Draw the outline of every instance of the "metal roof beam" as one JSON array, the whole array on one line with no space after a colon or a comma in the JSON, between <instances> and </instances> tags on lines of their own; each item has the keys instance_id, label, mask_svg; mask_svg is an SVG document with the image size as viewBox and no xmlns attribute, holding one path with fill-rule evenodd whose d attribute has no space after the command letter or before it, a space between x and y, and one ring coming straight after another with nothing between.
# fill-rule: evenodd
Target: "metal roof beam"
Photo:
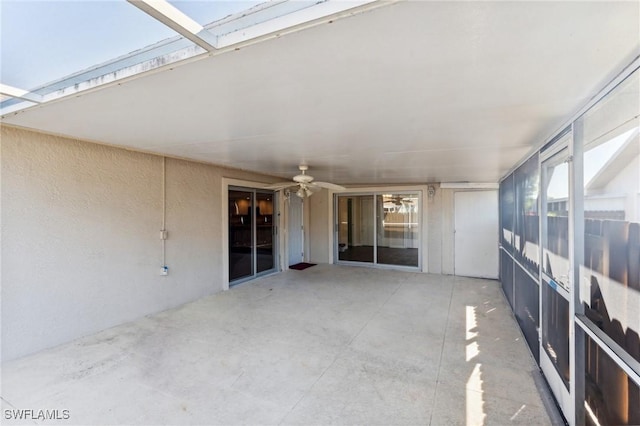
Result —
<instances>
[{"instance_id":1,"label":"metal roof beam","mask_svg":"<svg viewBox=\"0 0 640 426\"><path fill-rule=\"evenodd\" d=\"M149 15L199 46L210 52L217 50L215 37L195 21L165 0L126 0L131 4Z\"/></svg>"}]
</instances>

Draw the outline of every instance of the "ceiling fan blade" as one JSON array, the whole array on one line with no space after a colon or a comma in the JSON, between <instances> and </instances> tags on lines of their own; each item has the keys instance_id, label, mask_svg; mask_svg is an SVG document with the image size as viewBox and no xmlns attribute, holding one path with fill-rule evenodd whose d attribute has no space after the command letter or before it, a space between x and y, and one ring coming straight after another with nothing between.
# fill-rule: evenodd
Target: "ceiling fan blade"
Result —
<instances>
[{"instance_id":1,"label":"ceiling fan blade","mask_svg":"<svg viewBox=\"0 0 640 426\"><path fill-rule=\"evenodd\" d=\"M277 182L279 183L270 184L263 187L263 189L280 190L288 187L297 186L297 183L293 182Z\"/></svg>"},{"instance_id":2,"label":"ceiling fan blade","mask_svg":"<svg viewBox=\"0 0 640 426\"><path fill-rule=\"evenodd\" d=\"M330 189L336 191L342 191L346 190L346 188L342 186L335 184L327 182L315 181L313 181L312 184L322 188Z\"/></svg>"}]
</instances>

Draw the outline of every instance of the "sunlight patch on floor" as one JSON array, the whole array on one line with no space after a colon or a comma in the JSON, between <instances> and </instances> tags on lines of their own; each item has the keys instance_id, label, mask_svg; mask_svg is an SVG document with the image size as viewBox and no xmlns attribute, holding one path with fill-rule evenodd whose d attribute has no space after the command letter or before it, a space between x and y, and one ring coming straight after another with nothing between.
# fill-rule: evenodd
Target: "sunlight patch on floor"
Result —
<instances>
[{"instance_id":1,"label":"sunlight patch on floor","mask_svg":"<svg viewBox=\"0 0 640 426\"><path fill-rule=\"evenodd\" d=\"M472 371L466 384L466 426L483 426L486 415L483 410L483 395L482 388L481 367L481 363L476 363ZM465 334L467 343L466 348L466 361L469 362L478 355L480 351L478 343L475 340L478 335L476 313L476 308L472 306L466 306L466 332Z\"/></svg>"}]
</instances>

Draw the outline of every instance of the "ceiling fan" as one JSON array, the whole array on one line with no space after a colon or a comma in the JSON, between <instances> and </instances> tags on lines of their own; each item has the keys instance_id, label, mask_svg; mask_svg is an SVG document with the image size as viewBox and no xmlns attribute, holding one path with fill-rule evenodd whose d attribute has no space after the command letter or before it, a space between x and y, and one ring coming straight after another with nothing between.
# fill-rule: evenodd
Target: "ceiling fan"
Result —
<instances>
[{"instance_id":1,"label":"ceiling fan","mask_svg":"<svg viewBox=\"0 0 640 426\"><path fill-rule=\"evenodd\" d=\"M394 204L397 206L401 206L404 204L413 204L413 199L408 197L400 196L402 195L390 196L386 196L385 194L384 198L384 202L389 202Z\"/></svg>"},{"instance_id":2,"label":"ceiling fan","mask_svg":"<svg viewBox=\"0 0 640 426\"><path fill-rule=\"evenodd\" d=\"M293 181L283 182L268 185L263 188L267 189L278 190L298 186L298 190L296 191L296 195L301 198L307 197L311 196L314 192L322 188L329 189L336 191L342 191L346 189L345 187L328 182L314 181L313 177L306 174L308 167L307 165L299 165L299 169L302 173L293 177Z\"/></svg>"}]
</instances>

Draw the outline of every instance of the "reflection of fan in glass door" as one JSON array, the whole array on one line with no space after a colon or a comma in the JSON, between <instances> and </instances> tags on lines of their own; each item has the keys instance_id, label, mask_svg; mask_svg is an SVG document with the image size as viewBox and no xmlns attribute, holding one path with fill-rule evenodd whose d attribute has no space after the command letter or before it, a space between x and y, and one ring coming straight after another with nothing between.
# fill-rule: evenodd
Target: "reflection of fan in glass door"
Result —
<instances>
[{"instance_id":1,"label":"reflection of fan in glass door","mask_svg":"<svg viewBox=\"0 0 640 426\"><path fill-rule=\"evenodd\" d=\"M377 263L404 266L418 266L418 224L417 216L418 194L407 194L397 193L395 194L385 194L377 195L377 250Z\"/></svg>"},{"instance_id":2,"label":"reflection of fan in glass door","mask_svg":"<svg viewBox=\"0 0 640 426\"><path fill-rule=\"evenodd\" d=\"M420 239L419 214L419 203L420 195L416 193L370 194L337 195L336 200L336 224L337 260L347 262L359 262L415 268L419 268L419 243Z\"/></svg>"},{"instance_id":3,"label":"reflection of fan in glass door","mask_svg":"<svg viewBox=\"0 0 640 426\"><path fill-rule=\"evenodd\" d=\"M378 246L396 248L413 248L412 230L415 226L412 227L413 217L413 208L414 202L411 196L386 194L378 198L378 205L382 207L383 213L378 212L380 234L379 237Z\"/></svg>"}]
</instances>

